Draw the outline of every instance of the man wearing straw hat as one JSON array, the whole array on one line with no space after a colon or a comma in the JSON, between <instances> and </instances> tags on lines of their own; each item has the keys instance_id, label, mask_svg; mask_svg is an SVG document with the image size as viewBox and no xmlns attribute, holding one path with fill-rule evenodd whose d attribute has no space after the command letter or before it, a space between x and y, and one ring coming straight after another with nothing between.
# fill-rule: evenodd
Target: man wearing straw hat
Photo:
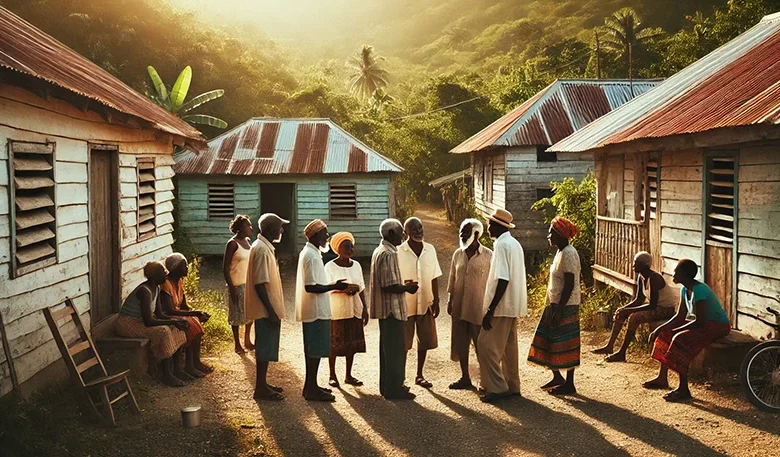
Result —
<instances>
[{"instance_id":1,"label":"man wearing straw hat","mask_svg":"<svg viewBox=\"0 0 780 457\"><path fill-rule=\"evenodd\" d=\"M321 255L329 250L328 240L330 236L325 223L320 218L310 222L304 229L304 235L308 241L299 255L296 283L296 320L303 322L303 334L306 363L306 374L303 395L306 400L331 402L336 400L330 390L317 385L317 375L321 358L328 358L330 354L330 328L331 310L328 292L335 290L344 291L348 286L342 278L330 285Z\"/></svg>"},{"instance_id":2,"label":"man wearing straw hat","mask_svg":"<svg viewBox=\"0 0 780 457\"><path fill-rule=\"evenodd\" d=\"M490 217L488 231L491 237L495 239L493 256L491 260L484 300L484 316L477 344L477 353L480 366L481 382L485 392L481 399L484 403L492 403L500 399L515 395L520 396L520 386L518 360L517 318L526 316L527 309L527 297L526 276L523 247L511 234L509 230L515 227L512 214L504 209L496 209Z\"/></svg>"}]
</instances>

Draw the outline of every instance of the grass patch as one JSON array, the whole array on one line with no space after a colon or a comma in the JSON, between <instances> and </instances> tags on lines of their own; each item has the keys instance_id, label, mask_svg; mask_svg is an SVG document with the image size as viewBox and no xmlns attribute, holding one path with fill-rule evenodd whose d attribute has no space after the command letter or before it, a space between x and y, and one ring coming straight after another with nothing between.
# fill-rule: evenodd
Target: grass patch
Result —
<instances>
[{"instance_id":1,"label":"grass patch","mask_svg":"<svg viewBox=\"0 0 780 457\"><path fill-rule=\"evenodd\" d=\"M187 299L187 304L192 308L209 313L211 317L207 322L203 324L204 332L202 347L205 354L210 355L219 353L232 343L232 329L228 322L228 315L226 307L226 298L223 292L212 290L202 291L200 287L200 275L202 259L194 256L189 264L189 271L187 276L184 280L184 289Z\"/></svg>"}]
</instances>

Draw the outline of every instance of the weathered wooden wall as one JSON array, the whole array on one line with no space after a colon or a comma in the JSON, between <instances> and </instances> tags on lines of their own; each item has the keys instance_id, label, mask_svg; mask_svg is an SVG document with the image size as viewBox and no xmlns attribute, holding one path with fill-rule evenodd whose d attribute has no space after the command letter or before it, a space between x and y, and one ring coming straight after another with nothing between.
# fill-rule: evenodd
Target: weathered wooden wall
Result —
<instances>
[{"instance_id":1,"label":"weathered wooden wall","mask_svg":"<svg viewBox=\"0 0 780 457\"><path fill-rule=\"evenodd\" d=\"M194 176L182 176L177 179L180 214L180 226L198 254L209 255L221 255L224 251L225 243L232 235L229 230L229 220L209 221L207 208L208 184L230 182L235 183L235 214L246 214L252 218L254 226L260 214L260 183L295 183L295 227L283 235L294 237L296 250L300 250L305 242L302 233L304 228L311 220L319 218L325 220L331 234L341 231L350 231L356 238L356 256L369 256L379 241L379 226L384 219L390 217L390 196L392 192L390 176L386 174L351 174L353 175L269 177L236 177L216 176L212 177ZM358 220L329 220L329 183L356 183Z\"/></svg>"},{"instance_id":2,"label":"weathered wooden wall","mask_svg":"<svg viewBox=\"0 0 780 457\"><path fill-rule=\"evenodd\" d=\"M138 274L144 259L159 258L170 252L170 200L163 189L170 189L172 139L153 131L108 124L94 111L85 112L57 99L46 100L24 90L0 83L0 204L0 310L5 322L7 336L19 381L22 385L43 369L61 358L41 310L59 304L67 297L72 298L86 325L90 325L89 273L88 174L89 142L117 145L120 153L120 163L127 165L120 171L122 200L122 221L127 225L122 232L122 259L107 259L114 262L122 262L123 284L123 298L127 295L130 284L138 281ZM56 143L55 162L57 240L58 244L58 263L10 280L10 238L8 153L6 145L8 140ZM135 243L135 213L127 216L135 202L135 170L131 164L135 154L155 154L161 167L158 171L158 201L159 209L158 235L141 243ZM0 395L7 393L12 386L7 374L7 353L0 356Z\"/></svg>"},{"instance_id":3,"label":"weathered wooden wall","mask_svg":"<svg viewBox=\"0 0 780 457\"><path fill-rule=\"evenodd\" d=\"M531 206L537 201L537 189L549 189L551 181L561 181L568 176L580 182L595 167L591 156L580 154L558 154L558 160L554 162L537 162L536 147L503 148L501 153L494 155L494 172L493 203L485 202L481 171L484 154L474 154L473 177L475 201L476 206L483 216L489 216L496 207L505 208L513 214L516 227L511 233L521 241L525 250L535 250L542 251L550 248L546 238L548 228L544 226L542 214L531 210Z\"/></svg>"},{"instance_id":4,"label":"weathered wooden wall","mask_svg":"<svg viewBox=\"0 0 780 457\"><path fill-rule=\"evenodd\" d=\"M741 312L762 317L771 322L775 319L765 311L768 306L780 312L780 282L780 201L780 143L777 142L763 146L741 148L739 153L738 186L738 212L737 309ZM769 327L750 317L740 313L737 317L737 324L740 329L756 337L766 338L771 336Z\"/></svg>"}]
</instances>

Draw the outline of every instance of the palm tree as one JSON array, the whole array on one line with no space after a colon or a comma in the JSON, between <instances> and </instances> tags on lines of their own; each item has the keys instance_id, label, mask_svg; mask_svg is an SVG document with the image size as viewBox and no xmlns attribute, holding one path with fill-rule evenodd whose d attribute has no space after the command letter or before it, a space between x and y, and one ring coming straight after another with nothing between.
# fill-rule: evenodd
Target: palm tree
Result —
<instances>
[{"instance_id":1,"label":"palm tree","mask_svg":"<svg viewBox=\"0 0 780 457\"><path fill-rule=\"evenodd\" d=\"M185 67L179 75L171 90L168 90L154 67L148 65L147 70L156 92L149 96L156 104L190 124L206 125L223 129L227 127L227 123L223 120L213 116L202 114L186 114L195 108L224 95L224 90L220 89L209 91L199 95L185 102L192 78L192 70L190 66Z\"/></svg>"},{"instance_id":2,"label":"palm tree","mask_svg":"<svg viewBox=\"0 0 780 457\"><path fill-rule=\"evenodd\" d=\"M347 79L347 84L351 93L357 95L360 99L364 101L371 97L377 89L386 87L388 84L389 73L378 64L386 59L376 55L372 46L367 45L363 45L361 51L355 56L348 59L345 65L352 70Z\"/></svg>"},{"instance_id":3,"label":"palm tree","mask_svg":"<svg viewBox=\"0 0 780 457\"><path fill-rule=\"evenodd\" d=\"M619 56L623 58L631 71L632 63L632 54L638 47L663 34L663 30L656 28L647 28L643 27L641 19L636 11L632 8L626 7L617 11L605 19L605 24L602 28L604 34L601 38L601 42L606 49L616 52Z\"/></svg>"}]
</instances>

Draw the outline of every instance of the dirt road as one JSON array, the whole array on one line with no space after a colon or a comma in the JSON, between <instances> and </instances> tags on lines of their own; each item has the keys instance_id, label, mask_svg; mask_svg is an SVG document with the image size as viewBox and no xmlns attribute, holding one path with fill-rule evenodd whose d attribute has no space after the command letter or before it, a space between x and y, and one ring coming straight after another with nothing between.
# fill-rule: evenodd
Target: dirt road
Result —
<instances>
[{"instance_id":1,"label":"dirt road","mask_svg":"<svg viewBox=\"0 0 780 457\"><path fill-rule=\"evenodd\" d=\"M639 383L653 375L653 366L637 356L627 364L605 364L587 352L604 339L604 334L583 334L583 366L577 370L578 396L557 399L538 389L550 377L544 370L521 363L522 399L510 400L498 405L482 405L475 392L449 391L446 386L460 376L457 365L449 360L449 317L444 312L438 319L440 347L429 354L425 375L435 386L430 390L412 387L418 398L412 402L388 402L378 395L378 324L373 320L366 329L368 353L356 356L354 375L367 383L362 387L347 386L335 393L337 401L331 404L309 403L300 396L304 367L300 324L289 319L283 324L281 361L270 368L270 381L285 388L288 398L281 403L251 401L255 367L252 356L240 357L229 352L214 362L221 368L198 388L190 392L189 401L201 399L208 408L203 421L226 421L238 430L236 451L244 455L327 456L407 455L442 456L542 455L547 456L641 456L674 455L705 456L727 455L752 456L780 455L780 419L757 411L741 399L733 378L724 378L714 385L693 385L693 404L667 404L659 393L642 390ZM425 208L418 213L425 223L427 239L436 245L445 277L457 239L457 229L445 222L437 209ZM520 344L521 361L525 359L535 322L530 318L521 323ZM286 282L288 316L293 316L293 290L294 272L288 271ZM407 363L407 383L412 386L417 354L412 350ZM327 363L323 363L319 374L322 386L327 382ZM442 303L446 300L446 279L440 282ZM472 359L472 376L478 378L476 359ZM343 379L343 360L338 363L339 377Z\"/></svg>"}]
</instances>

